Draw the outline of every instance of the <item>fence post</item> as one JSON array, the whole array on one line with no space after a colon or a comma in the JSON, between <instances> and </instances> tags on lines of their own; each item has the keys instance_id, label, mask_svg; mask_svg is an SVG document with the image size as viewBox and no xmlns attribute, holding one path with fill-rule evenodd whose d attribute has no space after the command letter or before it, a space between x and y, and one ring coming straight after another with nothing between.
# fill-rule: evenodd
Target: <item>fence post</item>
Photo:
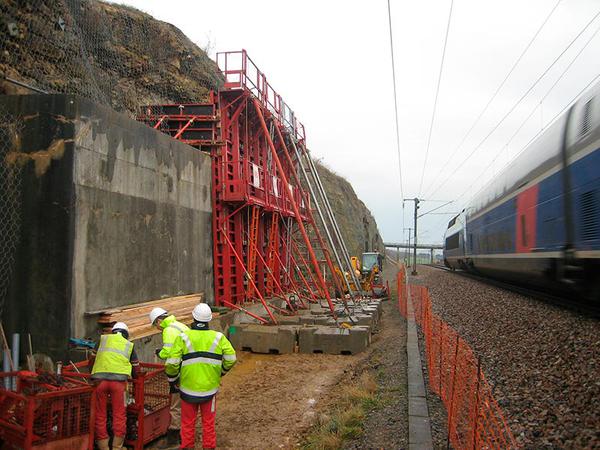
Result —
<instances>
[{"instance_id":1,"label":"fence post","mask_svg":"<svg viewBox=\"0 0 600 450\"><path fill-rule=\"evenodd\" d=\"M439 335L438 339L439 345L439 369L438 373L439 383L439 389L438 393L440 397L443 401L441 388L442 386L442 374L441 376L442 368L442 353L443 349L442 347L443 339L442 328L443 322L440 318L439 325Z\"/></svg>"},{"instance_id":2,"label":"fence post","mask_svg":"<svg viewBox=\"0 0 600 450\"><path fill-rule=\"evenodd\" d=\"M431 385L432 361L432 347L433 343L432 332L432 318L431 316L432 314L430 309L427 314L427 321L426 326L424 329L424 333L426 342L425 342L428 360L429 381L430 387Z\"/></svg>"},{"instance_id":3,"label":"fence post","mask_svg":"<svg viewBox=\"0 0 600 450\"><path fill-rule=\"evenodd\" d=\"M476 450L477 446L477 430L479 414L479 391L481 375L481 358L479 355L478 359L477 368L476 395L475 408L475 414L473 426L473 450Z\"/></svg>"},{"instance_id":4,"label":"fence post","mask_svg":"<svg viewBox=\"0 0 600 450\"><path fill-rule=\"evenodd\" d=\"M450 404L448 411L448 417L447 440L447 449L451 448L450 447L450 436L452 425L453 405L454 401L455 383L456 372L458 351L459 347L459 337L458 332L456 335L455 352L453 369L451 393Z\"/></svg>"}]
</instances>

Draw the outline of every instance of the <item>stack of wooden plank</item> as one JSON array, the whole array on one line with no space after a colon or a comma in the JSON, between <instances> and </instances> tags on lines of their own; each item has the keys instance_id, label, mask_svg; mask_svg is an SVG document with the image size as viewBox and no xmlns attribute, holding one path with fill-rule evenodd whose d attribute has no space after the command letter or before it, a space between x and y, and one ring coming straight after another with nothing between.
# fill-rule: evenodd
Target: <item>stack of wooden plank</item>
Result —
<instances>
[{"instance_id":1,"label":"stack of wooden plank","mask_svg":"<svg viewBox=\"0 0 600 450\"><path fill-rule=\"evenodd\" d=\"M109 332L112 326L116 322L125 322L129 328L129 339L138 339L150 336L159 333L158 329L152 326L149 322L149 314L152 309L156 307L160 307L168 311L168 313L176 316L177 320L183 323L188 324L192 323L193 319L191 314L194 307L203 301L204 293L193 294L166 298L111 309L97 312L99 313L98 323L103 327L103 332Z\"/></svg>"}]
</instances>

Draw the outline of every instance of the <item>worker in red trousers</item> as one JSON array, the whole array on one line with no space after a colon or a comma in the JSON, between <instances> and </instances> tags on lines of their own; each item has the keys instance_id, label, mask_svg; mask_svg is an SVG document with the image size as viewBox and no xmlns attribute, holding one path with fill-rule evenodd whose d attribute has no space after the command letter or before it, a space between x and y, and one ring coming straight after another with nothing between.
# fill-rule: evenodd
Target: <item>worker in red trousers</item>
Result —
<instances>
[{"instance_id":1,"label":"worker in red trousers","mask_svg":"<svg viewBox=\"0 0 600 450\"><path fill-rule=\"evenodd\" d=\"M109 436L107 432L107 409L109 396L112 410L112 425L113 433L112 450L122 449L126 434L126 398L125 394L129 377L136 377L139 366L138 358L135 352L133 343L128 340L128 326L122 322L117 322L112 328L112 334L103 335L91 359L92 369L92 380L98 383L96 390L96 410L95 431L96 445L99 450L109 450Z\"/></svg>"},{"instance_id":2,"label":"worker in red trousers","mask_svg":"<svg viewBox=\"0 0 600 450\"><path fill-rule=\"evenodd\" d=\"M209 323L212 319L212 313L209 305L202 303L193 308L192 314L194 321L190 329L182 333L175 339L171 353L166 362L166 371L170 384L179 388L181 399L181 449L194 449L197 416L199 409L202 417L202 445L204 449L214 449L216 445L215 420L216 412L216 395L219 389L222 375L226 374L236 362L236 354L230 342L222 333L209 329Z\"/></svg>"}]
</instances>

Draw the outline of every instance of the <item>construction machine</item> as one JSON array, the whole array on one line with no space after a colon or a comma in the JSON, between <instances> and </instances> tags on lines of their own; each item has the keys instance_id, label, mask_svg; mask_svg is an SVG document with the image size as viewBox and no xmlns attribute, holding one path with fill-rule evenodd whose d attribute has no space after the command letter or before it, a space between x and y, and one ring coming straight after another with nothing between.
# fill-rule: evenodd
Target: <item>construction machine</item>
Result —
<instances>
[{"instance_id":1,"label":"construction machine","mask_svg":"<svg viewBox=\"0 0 600 450\"><path fill-rule=\"evenodd\" d=\"M360 291L364 295L369 295L376 298L384 297L388 295L387 288L383 283L382 276L383 265L384 259L383 255L377 252L367 252L362 254L361 258L351 256L351 265L361 286L357 289L350 274L345 272L344 275L350 284L350 288L354 291ZM336 268L336 272L341 279L342 272Z\"/></svg>"}]
</instances>

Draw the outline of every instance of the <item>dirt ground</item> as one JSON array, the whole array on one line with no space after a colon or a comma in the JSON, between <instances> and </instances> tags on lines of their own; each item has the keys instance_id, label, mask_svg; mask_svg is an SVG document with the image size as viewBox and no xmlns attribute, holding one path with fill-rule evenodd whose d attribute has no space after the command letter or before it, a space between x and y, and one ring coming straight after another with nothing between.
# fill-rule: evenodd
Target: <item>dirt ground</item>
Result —
<instances>
[{"instance_id":1,"label":"dirt ground","mask_svg":"<svg viewBox=\"0 0 600 450\"><path fill-rule=\"evenodd\" d=\"M364 435L356 441L348 443L346 449L378 448L394 449L407 447L408 429L407 421L406 380L405 325L398 312L394 301L386 301L384 305L382 325L373 338L373 343L369 349L361 354L348 356L294 354L290 355L262 355L245 352L238 352L239 360L235 367L223 380L221 390L217 398L217 443L219 449L285 449L298 448L303 440L303 436L319 414L325 413L335 407L336 393L346 380L365 370L373 371L379 386L376 405L373 410L368 412L364 425ZM201 441L199 428L196 447L200 449Z\"/></svg>"},{"instance_id":2,"label":"dirt ground","mask_svg":"<svg viewBox=\"0 0 600 450\"><path fill-rule=\"evenodd\" d=\"M407 388L406 321L400 315L394 301L389 301L384 304L384 315L385 321L368 358L356 370L367 370L372 372L377 382L378 387L376 405L374 409L368 412L364 424L364 433L360 438L347 444L344 448L351 449L402 449L408 447L408 428L407 415L408 411Z\"/></svg>"}]
</instances>

